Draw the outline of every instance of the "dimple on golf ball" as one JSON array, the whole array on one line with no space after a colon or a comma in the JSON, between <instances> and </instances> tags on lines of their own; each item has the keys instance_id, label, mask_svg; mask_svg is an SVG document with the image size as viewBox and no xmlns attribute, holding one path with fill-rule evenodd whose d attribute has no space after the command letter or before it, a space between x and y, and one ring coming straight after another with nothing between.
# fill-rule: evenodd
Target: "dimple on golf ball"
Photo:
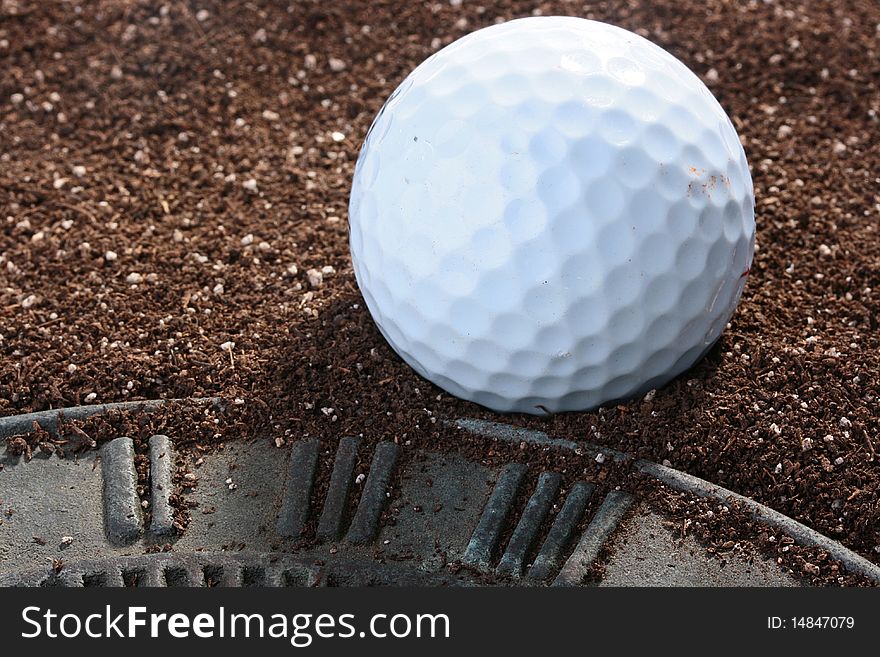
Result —
<instances>
[{"instance_id":1,"label":"dimple on golf ball","mask_svg":"<svg viewBox=\"0 0 880 657\"><path fill-rule=\"evenodd\" d=\"M736 307L752 262L755 232L753 187L744 151L729 118L704 84L680 61L650 41L618 27L578 18L536 17L495 25L467 35L427 59L404 80L379 112L364 142L355 171L350 202L350 246L356 278L372 317L393 349L422 376L454 395L496 410L538 414L589 409L659 387L693 365L719 337Z\"/></svg>"}]
</instances>

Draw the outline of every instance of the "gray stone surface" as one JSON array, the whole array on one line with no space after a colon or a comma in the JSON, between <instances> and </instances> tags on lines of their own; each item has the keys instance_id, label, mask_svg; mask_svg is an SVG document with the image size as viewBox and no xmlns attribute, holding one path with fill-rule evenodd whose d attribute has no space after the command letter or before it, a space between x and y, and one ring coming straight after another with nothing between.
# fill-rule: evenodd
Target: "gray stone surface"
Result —
<instances>
[{"instance_id":1,"label":"gray stone surface","mask_svg":"<svg viewBox=\"0 0 880 657\"><path fill-rule=\"evenodd\" d=\"M529 584L549 583L561 571L560 582L578 584L597 558L602 559L605 575L600 585L645 585L786 586L800 583L770 560L730 555L724 562L707 554L693 537L677 538L663 524L663 520L642 507L629 513L630 496L582 482L565 491L558 491L556 475L545 473L537 490L520 490L522 481L533 481L538 472L529 471L528 452L523 452L522 462L490 467L456 455L415 451L389 443L377 448L369 465L356 458L354 440L337 453L334 441L301 442L298 448L277 448L269 441L235 442L192 463L195 479L183 495L191 505L191 523L182 535L142 533L131 440L122 438L77 459L38 455L29 463L3 454L0 467L0 582L29 581L72 586L119 585L127 580L141 585L288 584L299 582L304 571L310 584L456 584L511 583L495 572L516 577L526 570ZM337 538L355 530L363 535L362 544L333 540L304 547L278 530L292 453L302 454L305 446L317 468L328 468L341 453L338 494L318 500L311 478L300 478L297 515L317 520L324 513L326 500L333 498L327 524ZM154 518L169 523L167 501L173 460L168 439L155 436L151 442L151 500ZM503 424L491 423L492 437L562 450L575 443L520 431L506 431ZM296 564L323 564L318 572L308 567L297 575L271 566L270 553L291 552ZM164 555L142 555L155 542L173 542L174 552ZM678 473L688 485L702 486L700 494L730 493ZM469 544L476 569L447 566L465 560ZM70 564L56 576L50 569L52 558ZM395 467L401 471L387 496L388 477ZM116 536L116 544L109 542L105 526ZM545 515L552 508L558 512L550 523Z\"/></svg>"},{"instance_id":2,"label":"gray stone surface","mask_svg":"<svg viewBox=\"0 0 880 657\"><path fill-rule=\"evenodd\" d=\"M554 586L573 586L581 584L590 567L599 557L601 549L617 530L620 522L634 503L635 498L628 493L614 490L608 493L584 532L573 552L560 571L553 583Z\"/></svg>"},{"instance_id":3,"label":"gray stone surface","mask_svg":"<svg viewBox=\"0 0 880 657\"><path fill-rule=\"evenodd\" d=\"M276 448L267 440L250 443L228 443L222 451L205 455L203 465L192 470L197 478L197 484L185 497L198 505L191 510L191 521L186 533L175 542L175 550L188 551L244 545L244 549L256 551L269 551L276 542L275 524L282 497L290 450ZM230 491L230 484L225 483L229 478L236 487Z\"/></svg>"},{"instance_id":4,"label":"gray stone surface","mask_svg":"<svg viewBox=\"0 0 880 657\"><path fill-rule=\"evenodd\" d=\"M170 496L173 491L172 475L175 457L173 447L169 437L162 435L155 435L150 438L149 445L151 489L151 506L152 516L150 531L157 536L165 536L173 533L173 515L170 503Z\"/></svg>"},{"instance_id":5,"label":"gray stone surface","mask_svg":"<svg viewBox=\"0 0 880 657\"><path fill-rule=\"evenodd\" d=\"M359 501L345 540L350 543L365 544L373 540L378 532L378 524L380 516L387 503L388 493L388 487L395 467L399 452L399 446L392 442L384 441L376 446L370 470L365 480Z\"/></svg>"},{"instance_id":6,"label":"gray stone surface","mask_svg":"<svg viewBox=\"0 0 880 657\"><path fill-rule=\"evenodd\" d=\"M317 439L310 438L296 442L291 450L281 509L278 515L276 527L279 535L291 538L298 538L303 531L309 518L311 495L316 472L320 445Z\"/></svg>"},{"instance_id":7,"label":"gray stone surface","mask_svg":"<svg viewBox=\"0 0 880 657\"><path fill-rule=\"evenodd\" d=\"M0 574L0 586L44 586L91 587L98 586L119 587L123 586L154 587L251 586L315 586L320 584L321 575L319 567L290 555L280 554L269 555L209 553L184 554L168 553L153 553L144 555L115 557L101 560L86 560L70 562L58 574L48 567L4 574Z\"/></svg>"},{"instance_id":8,"label":"gray stone surface","mask_svg":"<svg viewBox=\"0 0 880 657\"><path fill-rule=\"evenodd\" d=\"M393 508L398 509L395 524L381 527L378 543L389 558L402 559L418 554L422 570L430 571L441 568L446 564L462 559L464 549L480 517L483 507L495 484L498 472L455 455L443 455L423 453L419 458L409 462L399 476L401 489L392 503Z\"/></svg>"},{"instance_id":9,"label":"gray stone surface","mask_svg":"<svg viewBox=\"0 0 880 657\"><path fill-rule=\"evenodd\" d=\"M0 417L0 439L31 431L33 426L33 422L38 422L43 429L54 435L58 436L59 418L63 415L65 420L82 419L111 410L118 410L139 411L149 413L161 406L167 400L142 400L138 401L88 405L69 408L54 409L12 416ZM219 398L193 398L186 401L190 403L205 404L220 404Z\"/></svg>"},{"instance_id":10,"label":"gray stone surface","mask_svg":"<svg viewBox=\"0 0 880 657\"><path fill-rule=\"evenodd\" d=\"M601 453L605 457L611 456L617 462L631 462L634 468L655 478L674 489L727 502L733 501L759 521L784 532L793 538L801 545L819 547L844 566L850 572L864 576L880 584L880 565L875 564L836 541L754 500L692 475L654 462L632 458L629 454L583 441L576 442L563 438L552 437L543 432L513 427L506 424L469 418L460 418L449 423L472 433L510 442L558 448L597 456Z\"/></svg>"},{"instance_id":11,"label":"gray stone surface","mask_svg":"<svg viewBox=\"0 0 880 657\"><path fill-rule=\"evenodd\" d=\"M534 546L539 537L539 533L557 495L562 477L556 472L543 472L539 477L536 487L525 508L509 540L508 544L496 569L498 574L517 578L521 576L525 559L529 552Z\"/></svg>"},{"instance_id":12,"label":"gray stone surface","mask_svg":"<svg viewBox=\"0 0 880 657\"><path fill-rule=\"evenodd\" d=\"M0 478L0 569L50 563L52 559L75 559L89 558L108 551L115 552L106 542L103 523L102 476L97 452L88 452L77 459L40 455L27 462L22 458L3 457L0 461L3 465ZM72 537L73 541L67 546L62 545L63 537Z\"/></svg>"},{"instance_id":13,"label":"gray stone surface","mask_svg":"<svg viewBox=\"0 0 880 657\"><path fill-rule=\"evenodd\" d=\"M643 472L656 478L672 488L705 497L736 502L756 519L782 531L796 540L799 544L819 547L844 565L849 572L862 575L880 583L880 567L845 547L840 543L758 502L684 472L648 461L640 460L635 462L634 466Z\"/></svg>"},{"instance_id":14,"label":"gray stone surface","mask_svg":"<svg viewBox=\"0 0 880 657\"><path fill-rule=\"evenodd\" d=\"M483 512L464 553L463 563L484 570L489 568L492 556L497 547L506 522L512 511L518 493L527 472L527 465L515 463L504 466L489 499L484 507Z\"/></svg>"},{"instance_id":15,"label":"gray stone surface","mask_svg":"<svg viewBox=\"0 0 880 657\"><path fill-rule=\"evenodd\" d=\"M536 582L543 582L553 576L561 565L566 548L571 542L575 534L576 529L585 514L586 507L595 489L593 485L585 482L576 482L568 493L560 511L556 516L544 542L526 576Z\"/></svg>"},{"instance_id":16,"label":"gray stone surface","mask_svg":"<svg viewBox=\"0 0 880 657\"><path fill-rule=\"evenodd\" d=\"M787 574L773 562L760 556L750 560L739 554L732 554L723 561L711 555L691 536L679 537L663 525L663 518L645 508L641 508L622 523L610 546L610 554L600 586L714 586L727 587L750 586L799 586L800 582Z\"/></svg>"},{"instance_id":17,"label":"gray stone surface","mask_svg":"<svg viewBox=\"0 0 880 657\"><path fill-rule=\"evenodd\" d=\"M349 497L354 480L354 469L357 463L357 456L361 441L358 437L344 437L339 442L329 483L324 505L316 532L317 538L323 541L331 541L338 540L342 534Z\"/></svg>"},{"instance_id":18,"label":"gray stone surface","mask_svg":"<svg viewBox=\"0 0 880 657\"><path fill-rule=\"evenodd\" d=\"M136 490L137 482L137 475L134 462L134 447L131 439L127 437L119 437L102 446L100 452L103 480L104 522L107 535L113 545L126 545L138 539L143 531L143 522L141 502Z\"/></svg>"}]
</instances>

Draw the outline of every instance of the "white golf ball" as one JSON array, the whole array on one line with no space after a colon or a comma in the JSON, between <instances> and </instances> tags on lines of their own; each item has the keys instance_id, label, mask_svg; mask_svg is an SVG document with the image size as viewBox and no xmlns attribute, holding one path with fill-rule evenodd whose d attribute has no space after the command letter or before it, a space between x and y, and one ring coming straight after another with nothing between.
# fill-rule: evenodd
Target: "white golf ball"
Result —
<instances>
[{"instance_id":1,"label":"white golf ball","mask_svg":"<svg viewBox=\"0 0 880 657\"><path fill-rule=\"evenodd\" d=\"M350 199L350 246L356 277L372 317L391 346L418 373L450 393L493 409L537 414L588 409L659 387L693 365L719 337L735 309L751 265L755 233L753 188L746 158L733 125L707 87L679 60L646 39L611 25L576 18L542 17L517 20L475 31L428 58L401 83L376 117L360 152Z\"/></svg>"}]
</instances>

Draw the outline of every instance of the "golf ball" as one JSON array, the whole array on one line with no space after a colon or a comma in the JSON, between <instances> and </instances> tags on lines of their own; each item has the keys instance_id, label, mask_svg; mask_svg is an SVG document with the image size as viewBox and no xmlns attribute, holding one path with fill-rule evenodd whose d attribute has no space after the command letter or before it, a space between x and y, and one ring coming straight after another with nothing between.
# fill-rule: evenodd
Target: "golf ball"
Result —
<instances>
[{"instance_id":1,"label":"golf ball","mask_svg":"<svg viewBox=\"0 0 880 657\"><path fill-rule=\"evenodd\" d=\"M705 85L681 61L642 37L611 25L571 17L535 17L491 26L461 38L420 64L391 95L370 127L356 166L349 207L351 255L358 284L378 328L396 352L421 375L452 394L496 410L538 414L589 409L659 387L695 364L721 335L739 300L754 255L754 193L745 154L730 119Z\"/></svg>"}]
</instances>

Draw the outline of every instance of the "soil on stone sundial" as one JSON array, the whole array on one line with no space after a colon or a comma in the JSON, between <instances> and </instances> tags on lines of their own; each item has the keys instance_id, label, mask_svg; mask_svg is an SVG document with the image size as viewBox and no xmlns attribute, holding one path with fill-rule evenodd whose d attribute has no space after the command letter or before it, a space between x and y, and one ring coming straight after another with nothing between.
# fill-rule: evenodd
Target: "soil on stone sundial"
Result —
<instances>
[{"instance_id":1,"label":"soil on stone sundial","mask_svg":"<svg viewBox=\"0 0 880 657\"><path fill-rule=\"evenodd\" d=\"M300 2L64 2L1 0L0 13L0 416L98 402L221 396L226 412L183 403L147 418L121 412L79 424L98 443L125 430L140 440L159 427L189 453L237 439L269 440L281 447L308 434L329 442L351 433L491 460L506 450L443 425L442 417L470 416L496 420L498 416L445 394L410 371L380 338L357 291L347 246L347 195L358 148L375 113L403 76L428 55L466 33L497 21L539 13L576 15L607 21L640 33L676 55L703 79L732 117L750 159L757 198L757 252L743 298L728 330L703 363L651 396L597 411L542 418L507 416L510 423L608 446L679 468L759 500L880 563L880 411L880 235L880 44L880 6L871 1L784 3L661 0L653 2L342 3ZM741 538L769 551L815 582L842 583L821 554L779 544L776 537L735 513L707 515L708 504L659 491L610 465L576 463L609 484L626 483L655 498L671 516L690 517L711 549L723 553ZM10 441L10 450L55 449L39 432Z\"/></svg>"}]
</instances>

